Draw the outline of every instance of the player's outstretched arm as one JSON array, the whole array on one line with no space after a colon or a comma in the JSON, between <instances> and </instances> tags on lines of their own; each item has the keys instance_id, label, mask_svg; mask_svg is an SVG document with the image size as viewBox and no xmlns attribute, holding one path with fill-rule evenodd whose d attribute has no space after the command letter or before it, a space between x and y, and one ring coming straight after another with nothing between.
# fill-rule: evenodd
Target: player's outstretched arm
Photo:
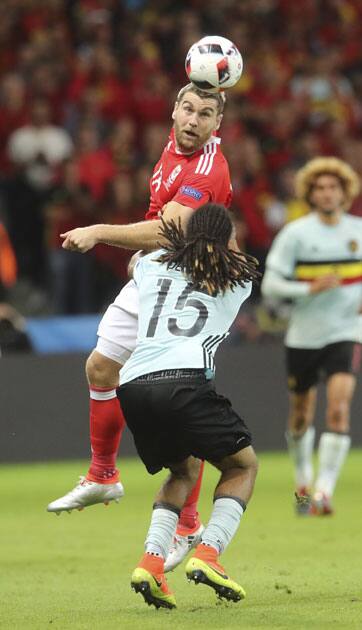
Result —
<instances>
[{"instance_id":1,"label":"player's outstretched arm","mask_svg":"<svg viewBox=\"0 0 362 630\"><path fill-rule=\"evenodd\" d=\"M140 249L149 250L155 249L159 240L158 231L161 223L159 220L147 221L126 225L116 225L98 224L80 228L76 228L60 235L63 240L62 248L84 253L90 250L97 244L102 243L127 249L134 250Z\"/></svg>"},{"instance_id":2,"label":"player's outstretched arm","mask_svg":"<svg viewBox=\"0 0 362 630\"><path fill-rule=\"evenodd\" d=\"M97 244L102 243L131 250L140 250L151 251L156 249L162 244L162 240L159 231L161 224L161 220L150 220L127 225L115 225L99 224L80 228L76 228L60 235L63 240L62 248L83 253L90 250ZM166 220L181 218L182 223L185 223L193 210L176 202L171 202L165 206L163 215Z\"/></svg>"}]
</instances>

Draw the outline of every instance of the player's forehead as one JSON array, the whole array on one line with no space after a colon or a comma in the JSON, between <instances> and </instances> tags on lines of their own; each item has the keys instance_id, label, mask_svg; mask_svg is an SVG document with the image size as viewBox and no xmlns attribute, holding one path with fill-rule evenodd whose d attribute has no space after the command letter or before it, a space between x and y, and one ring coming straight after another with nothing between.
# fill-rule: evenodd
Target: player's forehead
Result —
<instances>
[{"instance_id":1,"label":"player's forehead","mask_svg":"<svg viewBox=\"0 0 362 630\"><path fill-rule=\"evenodd\" d=\"M315 187L321 188L333 186L337 186L342 188L342 184L339 177L335 174L331 173L322 173L315 177L314 186Z\"/></svg>"},{"instance_id":2,"label":"player's forehead","mask_svg":"<svg viewBox=\"0 0 362 630\"><path fill-rule=\"evenodd\" d=\"M193 107L198 110L209 109L216 113L218 112L218 105L215 99L212 97L205 96L205 98L202 98L196 94L191 91L187 91L181 98L180 104L184 104L188 103Z\"/></svg>"}]
</instances>

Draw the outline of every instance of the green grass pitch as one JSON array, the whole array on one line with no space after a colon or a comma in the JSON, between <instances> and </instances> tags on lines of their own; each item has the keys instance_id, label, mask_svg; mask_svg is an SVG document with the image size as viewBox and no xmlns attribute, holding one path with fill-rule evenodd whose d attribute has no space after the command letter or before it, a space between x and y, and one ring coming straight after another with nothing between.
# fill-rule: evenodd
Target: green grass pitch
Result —
<instances>
[{"instance_id":1,"label":"green grass pitch","mask_svg":"<svg viewBox=\"0 0 362 630\"><path fill-rule=\"evenodd\" d=\"M335 495L336 516L317 518L296 518L292 508L293 488L290 464L285 454L259 454L260 470L254 495L236 537L223 556L223 562L230 575L244 586L248 598L239 604L219 602L213 592L205 586L187 583L182 566L169 576L169 582L177 597L178 607L175 611L157 610L145 605L142 598L130 590L130 575L142 553L144 537L148 526L153 496L164 475L149 477L138 460L124 460L121 466L126 495L119 504L101 505L58 517L45 511L46 504L72 487L78 475L86 470L85 462L2 466L0 490L1 527L0 546L0 629L118 630L208 629L321 629L362 628L362 550L361 451L353 450L346 464ZM211 496L217 473L207 466L200 507L205 522L211 509Z\"/></svg>"}]
</instances>

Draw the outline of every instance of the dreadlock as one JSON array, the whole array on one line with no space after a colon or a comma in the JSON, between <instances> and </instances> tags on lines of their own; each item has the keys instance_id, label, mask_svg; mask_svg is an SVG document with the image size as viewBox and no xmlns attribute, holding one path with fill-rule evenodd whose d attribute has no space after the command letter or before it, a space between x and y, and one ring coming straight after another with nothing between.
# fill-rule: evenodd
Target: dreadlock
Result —
<instances>
[{"instance_id":1,"label":"dreadlock","mask_svg":"<svg viewBox=\"0 0 362 630\"><path fill-rule=\"evenodd\" d=\"M166 222L162 219L160 234L167 242L161 246L167 251L156 260L167 265L167 269L173 268L181 270L187 277L195 290L205 290L211 295L216 295L238 285L245 286L245 282L257 280L260 274L257 270L258 261L250 255L229 249L228 245L232 232L233 227L229 213L222 205L207 203L194 212L188 222L185 234L179 218L178 224L173 220Z\"/></svg>"}]
</instances>

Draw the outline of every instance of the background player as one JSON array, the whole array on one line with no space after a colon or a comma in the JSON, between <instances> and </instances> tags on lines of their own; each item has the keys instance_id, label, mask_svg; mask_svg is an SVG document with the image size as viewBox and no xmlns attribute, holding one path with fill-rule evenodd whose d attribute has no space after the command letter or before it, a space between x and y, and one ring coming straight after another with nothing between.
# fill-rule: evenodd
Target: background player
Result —
<instances>
[{"instance_id":1,"label":"background player","mask_svg":"<svg viewBox=\"0 0 362 630\"><path fill-rule=\"evenodd\" d=\"M167 219L180 217L184 222L195 209L208 201L215 201L228 206L231 200L231 189L228 165L220 149L220 139L214 135L220 126L224 104L224 95L201 92L190 83L182 89L177 98L172 116L174 123L168 143L155 167L150 183L151 199L146 219L154 220L131 225L98 225L75 229L64 234L63 248L85 252L101 242L131 249L153 250L158 247L160 221L158 217L167 203ZM97 346L88 359L86 369L90 390L90 428L92 459L87 476L69 493L49 505L47 510L58 512L118 499L124 494L116 465L116 459L124 423L116 397L120 366L125 364L135 347L137 330L138 304L138 292L132 280L126 285L106 312L99 326ZM202 530L197 514L196 505L200 488L201 477L189 498L181 515L174 557L169 568L177 564L192 545L196 543Z\"/></svg>"},{"instance_id":2,"label":"background player","mask_svg":"<svg viewBox=\"0 0 362 630\"><path fill-rule=\"evenodd\" d=\"M133 434L138 452L149 472L153 475L164 467L170 468L170 475L156 497L144 555L132 576L132 587L142 593L147 603L171 608L176 605L175 598L168 588L164 575L164 563L177 525L179 513L197 477L200 461L194 457L208 460L222 472L215 491L213 513L195 553L185 569L189 579L209 585L222 597L238 601L245 596L243 589L229 578L218 562L218 558L234 535L253 489L257 467L249 431L224 397L216 394L213 379L214 355L243 303L251 293L251 281L258 275L254 259L227 249L233 226L224 207L208 203L191 215L185 234L174 222L164 225L163 234L169 241L164 250L152 253L137 262L134 274L140 297L139 329L136 349L120 374L119 398L128 424Z\"/></svg>"},{"instance_id":3,"label":"background player","mask_svg":"<svg viewBox=\"0 0 362 630\"><path fill-rule=\"evenodd\" d=\"M339 159L323 157L311 160L297 173L296 186L298 196L308 202L314 212L284 227L276 238L267 258L267 268L262 285L262 295L294 299L295 303L285 340L290 406L287 439L290 454L294 462L297 488L297 511L301 513L332 514L331 500L340 471L350 446L350 407L355 387L359 333L359 313L362 302L362 218L344 215L359 192L358 176L349 165ZM325 376L327 397L326 430L322 433L319 444L319 468L315 484L312 505L308 500L313 478L312 458L315 432L313 425L316 400L316 387L322 372ZM306 497L304 501L298 501L298 497Z\"/></svg>"}]
</instances>

